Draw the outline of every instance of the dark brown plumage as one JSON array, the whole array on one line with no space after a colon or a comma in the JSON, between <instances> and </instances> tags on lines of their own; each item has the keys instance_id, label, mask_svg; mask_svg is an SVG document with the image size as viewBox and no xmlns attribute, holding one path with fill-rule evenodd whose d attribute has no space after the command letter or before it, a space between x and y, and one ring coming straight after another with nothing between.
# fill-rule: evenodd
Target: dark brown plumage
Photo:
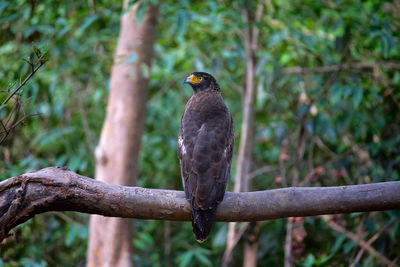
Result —
<instances>
[{"instance_id":1,"label":"dark brown plumage","mask_svg":"<svg viewBox=\"0 0 400 267\"><path fill-rule=\"evenodd\" d=\"M213 76L207 73L201 72L194 72L184 80L191 85L194 91L193 95L187 103L182 118L178 141L178 153L180 161L182 180L187 200L191 203L192 211L192 222L193 230L197 241L202 242L206 240L210 232L217 206L223 199L228 178L229 178L233 146L233 127L232 116L224 103L220 93L220 88Z\"/></svg>"}]
</instances>

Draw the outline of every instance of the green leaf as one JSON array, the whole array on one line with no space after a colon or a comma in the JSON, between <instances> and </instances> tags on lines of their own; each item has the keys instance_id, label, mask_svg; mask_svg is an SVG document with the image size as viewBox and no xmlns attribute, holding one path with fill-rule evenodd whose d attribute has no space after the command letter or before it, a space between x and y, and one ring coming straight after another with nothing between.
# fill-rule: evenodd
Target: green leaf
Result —
<instances>
[{"instance_id":1,"label":"green leaf","mask_svg":"<svg viewBox=\"0 0 400 267\"><path fill-rule=\"evenodd\" d=\"M342 100L343 94L343 89L342 87L338 85L335 85L331 87L331 93L330 100L332 104L336 104L340 102Z\"/></svg>"},{"instance_id":2,"label":"green leaf","mask_svg":"<svg viewBox=\"0 0 400 267\"><path fill-rule=\"evenodd\" d=\"M353 241L349 241L344 245L343 250L345 254L349 254L350 251L355 247L355 243Z\"/></svg>"},{"instance_id":3,"label":"green leaf","mask_svg":"<svg viewBox=\"0 0 400 267\"><path fill-rule=\"evenodd\" d=\"M86 19L84 23L76 30L75 34L79 37L85 32L87 28L91 26L99 17L98 15L93 15L86 18Z\"/></svg>"},{"instance_id":4,"label":"green leaf","mask_svg":"<svg viewBox=\"0 0 400 267\"><path fill-rule=\"evenodd\" d=\"M209 254L210 253L205 253L203 250L202 252L198 250L196 250L195 254L194 254L197 259L204 265L208 266L212 266L212 263L209 258L206 257L205 254Z\"/></svg>"},{"instance_id":5,"label":"green leaf","mask_svg":"<svg viewBox=\"0 0 400 267\"><path fill-rule=\"evenodd\" d=\"M335 254L328 254L330 255L326 255L319 258L315 260L314 264L317 266L323 265L327 263L334 255Z\"/></svg>"},{"instance_id":6,"label":"green leaf","mask_svg":"<svg viewBox=\"0 0 400 267\"><path fill-rule=\"evenodd\" d=\"M215 234L213 240L212 238L213 243L213 247L219 248L217 247L222 247L226 244L227 236L227 229L226 224L223 224L220 228L219 226L217 233Z\"/></svg>"},{"instance_id":7,"label":"green leaf","mask_svg":"<svg viewBox=\"0 0 400 267\"><path fill-rule=\"evenodd\" d=\"M188 13L184 10L179 10L177 13L177 18L176 29L175 33L177 36L181 36L185 35L187 31L188 19Z\"/></svg>"},{"instance_id":8,"label":"green leaf","mask_svg":"<svg viewBox=\"0 0 400 267\"><path fill-rule=\"evenodd\" d=\"M337 237L335 242L333 246L332 247L330 252L332 253L336 253L338 251L342 244L346 239L347 238L343 235L341 235Z\"/></svg>"},{"instance_id":9,"label":"green leaf","mask_svg":"<svg viewBox=\"0 0 400 267\"><path fill-rule=\"evenodd\" d=\"M363 92L362 88L358 87L355 87L353 92L352 103L353 101L353 105L356 109L359 106L362 100L363 96Z\"/></svg>"},{"instance_id":10,"label":"green leaf","mask_svg":"<svg viewBox=\"0 0 400 267\"><path fill-rule=\"evenodd\" d=\"M315 256L311 254L309 254L303 264L304 267L312 267L315 261Z\"/></svg>"},{"instance_id":11,"label":"green leaf","mask_svg":"<svg viewBox=\"0 0 400 267\"><path fill-rule=\"evenodd\" d=\"M10 2L5 1L5 2L4 1L0 2L0 16L7 7L8 6L10 5Z\"/></svg>"},{"instance_id":12,"label":"green leaf","mask_svg":"<svg viewBox=\"0 0 400 267\"><path fill-rule=\"evenodd\" d=\"M188 264L192 261L193 255L193 251L188 251L182 254L178 257L179 266L183 267L188 266L190 265Z\"/></svg>"}]
</instances>

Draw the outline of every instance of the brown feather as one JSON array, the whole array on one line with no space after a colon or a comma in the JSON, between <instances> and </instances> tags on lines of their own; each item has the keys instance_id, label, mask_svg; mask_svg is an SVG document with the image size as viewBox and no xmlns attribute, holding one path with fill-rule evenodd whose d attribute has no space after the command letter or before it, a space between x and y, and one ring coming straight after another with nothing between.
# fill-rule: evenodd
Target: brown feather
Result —
<instances>
[{"instance_id":1,"label":"brown feather","mask_svg":"<svg viewBox=\"0 0 400 267\"><path fill-rule=\"evenodd\" d=\"M178 151L180 163L182 179L186 196L192 207L192 216L193 230L198 241L204 241L209 234L217 206L223 199L227 182L229 177L233 146L233 127L232 118L220 95L219 91L211 90L204 90L195 93L187 103L181 122L178 143Z\"/></svg>"}]
</instances>

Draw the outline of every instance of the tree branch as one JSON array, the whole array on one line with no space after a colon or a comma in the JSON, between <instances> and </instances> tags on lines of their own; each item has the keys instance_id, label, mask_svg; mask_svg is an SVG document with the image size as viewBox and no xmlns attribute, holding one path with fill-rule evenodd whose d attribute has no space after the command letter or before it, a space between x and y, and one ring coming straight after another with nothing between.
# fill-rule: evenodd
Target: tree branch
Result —
<instances>
[{"instance_id":1,"label":"tree branch","mask_svg":"<svg viewBox=\"0 0 400 267\"><path fill-rule=\"evenodd\" d=\"M366 241L365 245L371 246L371 244L377 240L381 235L383 233L387 231L395 222L399 220L398 218L394 218L388 222L384 227L379 229L379 231ZM361 249L357 254L354 260L351 264L350 267L355 267L360 260L363 255L366 249L362 248Z\"/></svg>"},{"instance_id":2,"label":"tree branch","mask_svg":"<svg viewBox=\"0 0 400 267\"><path fill-rule=\"evenodd\" d=\"M342 226L338 224L332 220L328 220L324 218L323 218L326 223L333 229L343 234L357 244L362 248L378 259L383 263L388 266L394 266L395 263L393 263L387 258L382 254L377 251L369 244L360 238L360 237L353 233L347 230Z\"/></svg>"},{"instance_id":3,"label":"tree branch","mask_svg":"<svg viewBox=\"0 0 400 267\"><path fill-rule=\"evenodd\" d=\"M1 103L0 107L1 107L8 103L9 100L26 84L34 75L47 61L45 58L45 55L41 55L38 59L38 62L36 63L31 62L27 61L27 62L31 67L31 71L25 79L15 88L13 92L11 92L5 100Z\"/></svg>"},{"instance_id":4,"label":"tree branch","mask_svg":"<svg viewBox=\"0 0 400 267\"><path fill-rule=\"evenodd\" d=\"M281 70L281 74L303 74L318 73L335 72L342 68L342 70L351 71L357 71L365 69L383 68L390 69L400 69L400 62L394 62L388 61L390 62L370 62L372 63L364 62L353 63L338 65L332 65L316 67L293 67L285 68Z\"/></svg>"},{"instance_id":5,"label":"tree branch","mask_svg":"<svg viewBox=\"0 0 400 267\"><path fill-rule=\"evenodd\" d=\"M139 188L107 184L75 173L64 168L54 167L49 167L36 172L23 174L0 182L0 242L6 237L11 229L38 214L49 211L75 211L114 217L184 221L190 221L190 207L182 191ZM306 187L288 188L251 192L235 193L227 192L223 201L219 206L216 216L216 221L257 221L298 216L309 216L325 214L377 211L396 209L400 209L400 181L361 185L330 187Z\"/></svg>"}]
</instances>

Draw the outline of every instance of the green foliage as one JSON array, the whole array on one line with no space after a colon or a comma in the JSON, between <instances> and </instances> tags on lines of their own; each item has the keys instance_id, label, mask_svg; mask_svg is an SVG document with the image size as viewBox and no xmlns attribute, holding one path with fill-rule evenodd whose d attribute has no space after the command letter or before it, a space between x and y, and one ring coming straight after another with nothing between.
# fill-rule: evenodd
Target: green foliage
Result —
<instances>
[{"instance_id":1,"label":"green foliage","mask_svg":"<svg viewBox=\"0 0 400 267\"><path fill-rule=\"evenodd\" d=\"M33 45L48 50L49 60L20 93L26 113L41 113L40 117L29 118L23 125L15 130L0 149L0 179L52 165L65 166L84 175L94 176L93 152L97 142L104 117L107 99L109 78L122 8L120 1L83 1L62 2L17 0L0 2L0 21L2 28L0 39L0 89L7 88L29 72L29 66L22 60L31 54ZM268 164L275 168L270 172L260 174L253 178L253 190L273 189L279 176L279 161L287 141L287 159L283 162L290 177L298 136L300 118L307 110L311 100L318 96L331 74L310 71L303 74L284 74L288 67L314 68L338 64L347 46L350 50L343 63L399 62L399 13L393 1L286 1L266 1L263 17L254 25L259 31L259 45L256 57L256 83L254 171ZM176 137L183 108L191 93L190 88L182 86L182 79L195 69L213 73L220 83L225 100L233 113L237 138L240 131L241 94L245 71L243 31L246 27L241 10L245 1L183 1L161 1L155 56L151 72L150 90L140 162L140 186L155 188L182 189L176 153ZM314 104L313 113L306 118L305 154L300 175L305 186L324 186L375 182L399 179L400 151L400 70L381 65L370 68L345 68L332 85ZM14 239L2 246L0 266L45 266L60 263L73 266L84 262L87 238L87 216L74 213L52 213L38 216L17 228ZM226 223L217 223L208 242L200 245L194 241L190 223L151 221L136 221L137 236L133 242L135 250L134 261L139 266L163 266L167 264L183 266L218 266L221 262L226 236ZM321 219L310 217L303 222L307 235L304 241L305 249L296 259L296 264L305 266L348 265L354 259L360 248L341 234L333 232ZM260 266L282 265L285 234L285 220L262 222L258 257ZM400 213L394 211L343 216L339 219L349 231L364 230L364 238L369 238ZM398 220L373 243L374 248L391 259L397 258L400 235ZM372 266L381 263L366 253L359 263ZM241 266L242 253L236 253L234 262ZM258 3L251 2L255 10Z\"/></svg>"}]
</instances>

